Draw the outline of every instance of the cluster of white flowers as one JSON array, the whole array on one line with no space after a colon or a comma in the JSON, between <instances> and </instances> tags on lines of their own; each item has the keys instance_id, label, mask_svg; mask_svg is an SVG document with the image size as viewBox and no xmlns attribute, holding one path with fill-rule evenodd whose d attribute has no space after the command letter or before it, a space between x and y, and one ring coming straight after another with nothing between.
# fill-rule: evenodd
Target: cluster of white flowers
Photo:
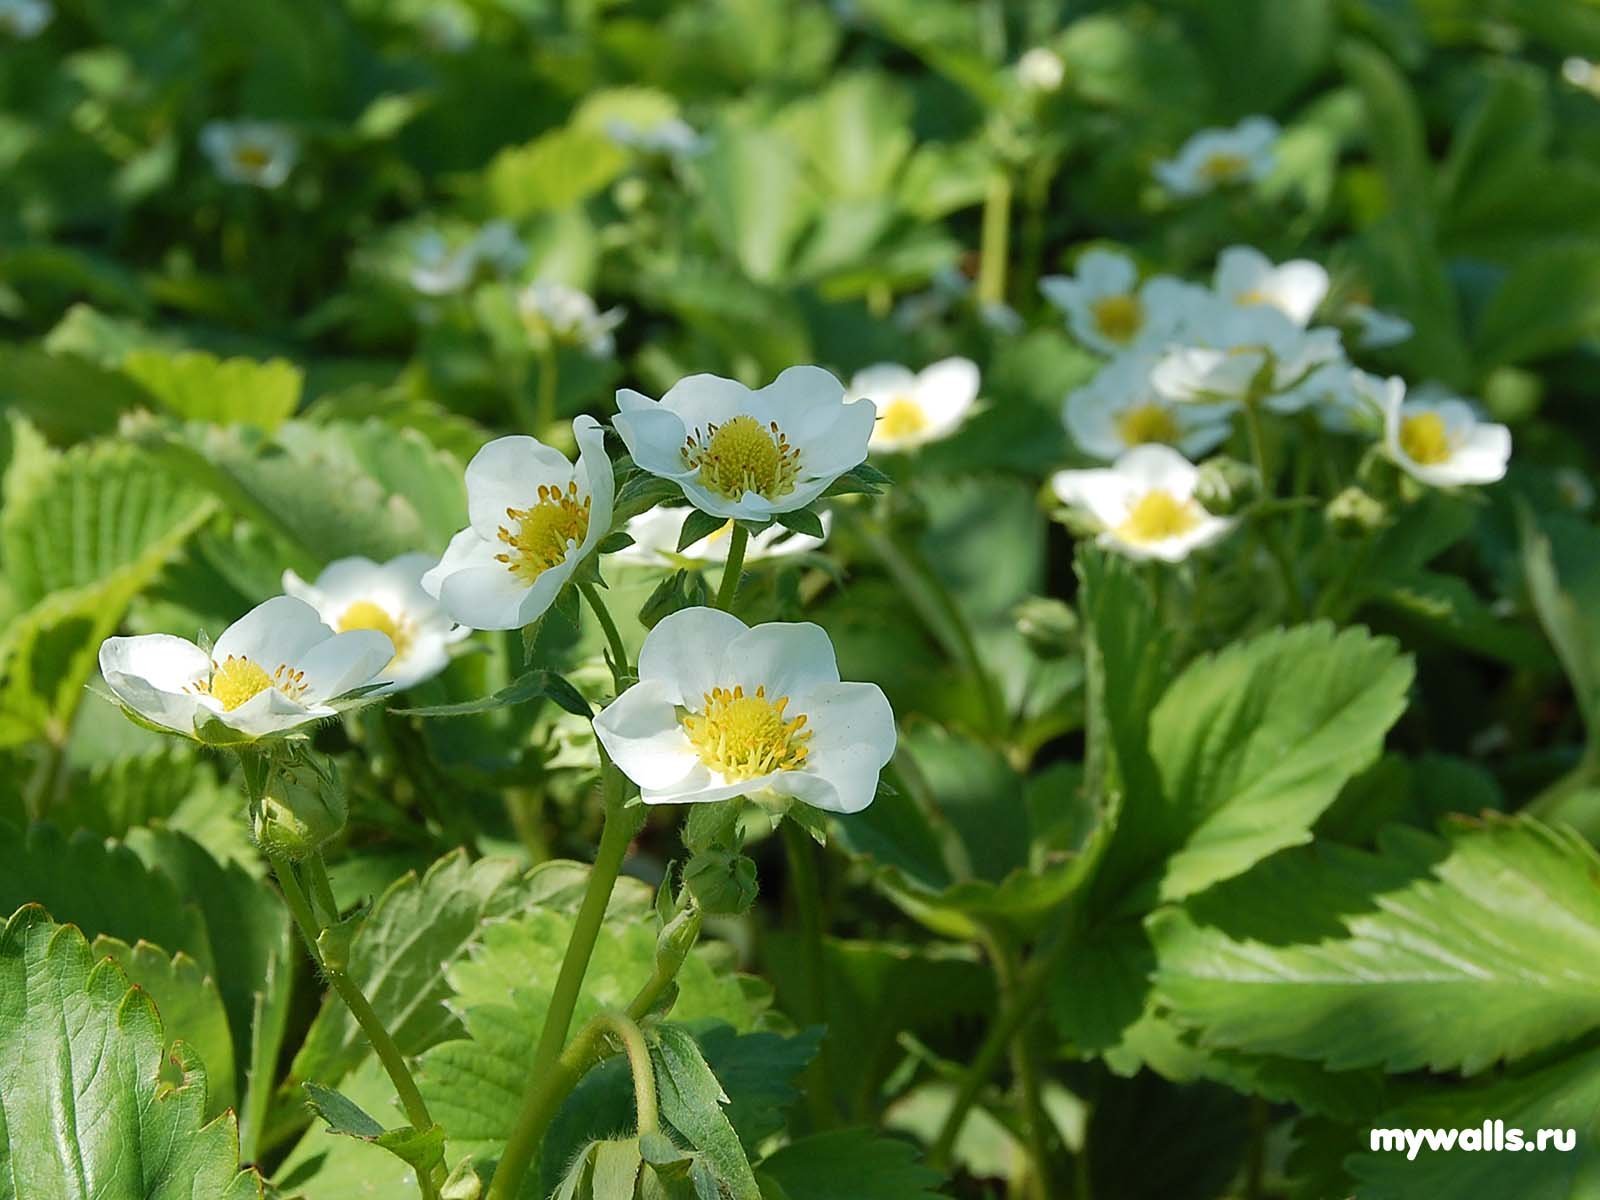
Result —
<instances>
[{"instance_id":1,"label":"cluster of white flowers","mask_svg":"<svg viewBox=\"0 0 1600 1200\"><path fill-rule=\"evenodd\" d=\"M1322 266L1305 259L1276 264L1252 247L1234 246L1221 252L1209 287L1162 274L1143 279L1132 257L1098 247L1081 254L1074 275L1046 277L1039 286L1083 346L1109 357L1094 377L1065 398L1061 418L1081 453L1114 464L1109 470L1059 472L1051 482L1062 501L1084 512L1103 528L1102 541L1136 557L1181 558L1227 531L1194 501L1194 460L1220 446L1233 433L1236 414L1248 404L1278 413L1309 411L1330 431L1381 437L1387 454L1401 469L1430 487L1489 483L1503 476L1511 447L1507 429L1481 420L1471 404L1425 387L1408 396L1403 380L1373 377L1350 363L1338 328L1314 323L1328 296L1329 278ZM1410 335L1408 323L1364 306L1350 306L1342 314L1363 347L1392 344ZM1227 144L1212 137L1180 160Z\"/></svg>"},{"instance_id":2,"label":"cluster of white flowers","mask_svg":"<svg viewBox=\"0 0 1600 1200\"><path fill-rule=\"evenodd\" d=\"M614 330L625 320L623 310L617 307L601 311L593 298L582 290L554 281L535 281L518 295L518 311L531 336L540 341L579 346L596 358L609 358L615 354Z\"/></svg>"},{"instance_id":3,"label":"cluster of white flowers","mask_svg":"<svg viewBox=\"0 0 1600 1200\"><path fill-rule=\"evenodd\" d=\"M334 562L311 584L285 571L283 595L267 601L231 626L213 647L162 634L109 638L99 651L103 678L125 709L145 723L219 745L285 736L339 712L339 699L412 687L444 669L454 645L475 630L516 630L539 620L612 531L616 487L601 423L585 415L572 422L577 462L532 437L503 437L484 446L466 468L469 525L453 537L441 560L414 553L380 565L361 558ZM874 684L842 682L827 633L809 622L749 626L722 610L692 606L661 619L643 642L636 679L593 722L599 741L650 803L711 801L738 796L790 798L843 814L867 807L897 743L893 715L882 691ZM826 370L797 366L760 390L707 374L683 379L658 402L633 391L619 391L615 427L639 468L676 483L689 503L729 524L680 556L675 543L688 510L662 507L630 520L627 560L661 566L679 559L726 562L735 522L760 522L805 507L867 456L878 416L872 399L852 396ZM968 398L977 391L976 367L957 360L891 381L909 396L927 393L941 423L949 425L948 375ZM813 550L821 541L774 525L755 535L749 558Z\"/></svg>"}]
</instances>

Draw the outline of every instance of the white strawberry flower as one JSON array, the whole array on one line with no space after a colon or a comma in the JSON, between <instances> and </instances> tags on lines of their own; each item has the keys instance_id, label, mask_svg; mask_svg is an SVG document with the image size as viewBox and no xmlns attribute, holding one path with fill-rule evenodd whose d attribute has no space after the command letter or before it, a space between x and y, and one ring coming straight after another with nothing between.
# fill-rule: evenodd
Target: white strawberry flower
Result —
<instances>
[{"instance_id":1,"label":"white strawberry flower","mask_svg":"<svg viewBox=\"0 0 1600 1200\"><path fill-rule=\"evenodd\" d=\"M386 692L402 690L436 676L450 661L450 648L470 635L471 629L455 624L420 584L424 575L438 561L428 554L411 553L380 563L359 556L332 561L310 584L290 569L282 574L284 592L313 606L324 623L340 633L360 629L377 630L389 638L394 648L393 658L378 676Z\"/></svg>"},{"instance_id":2,"label":"white strawberry flower","mask_svg":"<svg viewBox=\"0 0 1600 1200\"><path fill-rule=\"evenodd\" d=\"M1384 418L1384 445L1387 455L1406 473L1428 486L1445 487L1493 483L1504 477L1511 452L1511 433L1504 425L1483 421L1468 401L1435 387L1424 387L1408 398L1404 381L1397 377L1389 379L1383 400Z\"/></svg>"},{"instance_id":3,"label":"white strawberry flower","mask_svg":"<svg viewBox=\"0 0 1600 1200\"><path fill-rule=\"evenodd\" d=\"M1247 246L1232 246L1222 251L1218 258L1213 281L1214 290L1228 302L1243 306L1265 305L1278 309L1303 329L1326 295L1329 287L1329 276L1322 266L1310 260L1298 259L1276 264L1255 248Z\"/></svg>"},{"instance_id":4,"label":"white strawberry flower","mask_svg":"<svg viewBox=\"0 0 1600 1200\"><path fill-rule=\"evenodd\" d=\"M1065 79L1065 64L1059 54L1047 47L1038 46L1029 49L1020 56L1014 67L1015 77L1022 88L1027 91L1045 93L1053 92L1060 88Z\"/></svg>"},{"instance_id":5,"label":"white strawberry flower","mask_svg":"<svg viewBox=\"0 0 1600 1200\"><path fill-rule=\"evenodd\" d=\"M39 35L53 20L55 11L53 5L46 0L0 0L0 30L18 39L29 40Z\"/></svg>"},{"instance_id":6,"label":"white strawberry flower","mask_svg":"<svg viewBox=\"0 0 1600 1200\"><path fill-rule=\"evenodd\" d=\"M1190 197L1206 194L1218 188L1260 181L1274 166L1280 130L1275 122L1263 116L1250 116L1231 128L1209 128L1193 134L1172 159L1157 163L1154 170L1157 180L1176 196Z\"/></svg>"},{"instance_id":7,"label":"white strawberry flower","mask_svg":"<svg viewBox=\"0 0 1600 1200\"><path fill-rule=\"evenodd\" d=\"M1138 445L1163 444L1175 447L1187 457L1195 460L1226 440L1231 430L1230 406L1175 402L1155 389L1150 377L1156 357L1143 353L1131 353L1111 360L1085 385L1067 394L1062 411L1063 423L1078 448L1091 457L1112 461Z\"/></svg>"},{"instance_id":8,"label":"white strawberry flower","mask_svg":"<svg viewBox=\"0 0 1600 1200\"><path fill-rule=\"evenodd\" d=\"M1052 477L1051 486L1058 498L1092 518L1100 527L1097 544L1135 559L1175 562L1227 535L1235 521L1210 514L1194 499L1199 470L1178 452L1164 445L1152 444L1132 448L1110 468L1060 471Z\"/></svg>"},{"instance_id":9,"label":"white strawberry flower","mask_svg":"<svg viewBox=\"0 0 1600 1200\"><path fill-rule=\"evenodd\" d=\"M594 719L595 733L617 766L639 786L645 803L709 802L739 797L786 796L830 812L851 813L865 809L875 797L880 772L894 754L896 735L893 714L882 690L872 683L841 682L831 641L821 627L808 623L768 623L751 628L727 612L698 606L665 616L646 637L639 655L638 680Z\"/></svg>"},{"instance_id":10,"label":"white strawberry flower","mask_svg":"<svg viewBox=\"0 0 1600 1200\"><path fill-rule=\"evenodd\" d=\"M525 325L535 337L578 346L597 358L609 358L615 354L614 330L624 321L623 309L616 307L601 312L592 297L579 289L555 282L538 281L525 288L518 297L518 309Z\"/></svg>"},{"instance_id":11,"label":"white strawberry flower","mask_svg":"<svg viewBox=\"0 0 1600 1200\"><path fill-rule=\"evenodd\" d=\"M408 275L412 286L424 295L436 296L457 293L468 285L482 272L503 277L516 273L527 260L527 248L508 221L494 221L486 224L465 242L455 245L437 230L426 231L417 237L412 248L412 265Z\"/></svg>"},{"instance_id":12,"label":"white strawberry flower","mask_svg":"<svg viewBox=\"0 0 1600 1200\"><path fill-rule=\"evenodd\" d=\"M374 682L394 656L394 644L380 631L368 628L337 633L324 624L313 607L294 597L281 596L266 601L231 625L208 651L183 638L162 634L109 638L98 652L101 674L118 700L141 719L183 735L215 740L203 728L214 720L244 740L287 734L304 725L337 714L330 702Z\"/></svg>"},{"instance_id":13,"label":"white strawberry flower","mask_svg":"<svg viewBox=\"0 0 1600 1200\"><path fill-rule=\"evenodd\" d=\"M1278 401L1280 411L1311 410L1324 428L1334 433L1375 435L1382 427L1384 401L1388 385L1386 380L1354 367L1342 358L1329 362L1311 372L1304 380Z\"/></svg>"},{"instance_id":14,"label":"white strawberry flower","mask_svg":"<svg viewBox=\"0 0 1600 1200\"><path fill-rule=\"evenodd\" d=\"M1358 344L1364 349L1381 349L1400 344L1410 339L1414 333L1414 327L1410 321L1401 316L1383 311L1369 305L1358 303L1351 303L1345 307L1345 317L1355 325Z\"/></svg>"},{"instance_id":15,"label":"white strawberry flower","mask_svg":"<svg viewBox=\"0 0 1600 1200\"><path fill-rule=\"evenodd\" d=\"M876 417L875 405L867 399L846 402L841 383L819 366L790 367L764 388L753 390L734 380L705 374L682 378L658 402L628 388L617 391L618 414L612 422L640 469L679 484L692 505L711 515L760 522L810 505L836 479L865 460Z\"/></svg>"},{"instance_id":16,"label":"white strawberry flower","mask_svg":"<svg viewBox=\"0 0 1600 1200\"><path fill-rule=\"evenodd\" d=\"M679 552L677 546L684 523L696 509L657 506L630 519L623 529L633 540L633 544L613 554L610 561L642 566L664 567L695 563L719 564L727 561L733 525L731 521ZM832 513L822 512L819 516L825 534L820 538L791 530L776 523L749 538L745 554L745 562L787 557L815 551L822 546L831 527Z\"/></svg>"},{"instance_id":17,"label":"white strawberry flower","mask_svg":"<svg viewBox=\"0 0 1600 1200\"><path fill-rule=\"evenodd\" d=\"M1181 335L1181 343L1168 349L1152 369L1151 378L1158 392L1182 402L1225 402L1246 400L1259 388L1267 406L1277 411L1295 411L1307 401L1295 388L1320 366L1343 358L1339 332L1326 326L1303 330L1277 308L1264 306L1241 307L1218 300L1191 320Z\"/></svg>"},{"instance_id":18,"label":"white strawberry flower","mask_svg":"<svg viewBox=\"0 0 1600 1200\"><path fill-rule=\"evenodd\" d=\"M471 629L506 630L525 627L544 615L575 571L610 529L614 499L614 474L604 446L604 430L591 416L579 416L571 425L580 456L576 465L558 451L529 436L503 437L487 444L474 457L465 471L470 525L455 535L438 564L422 576L421 586L453 620Z\"/></svg>"},{"instance_id":19,"label":"white strawberry flower","mask_svg":"<svg viewBox=\"0 0 1600 1200\"><path fill-rule=\"evenodd\" d=\"M850 400L865 398L873 400L878 416L869 442L870 449L882 452L906 451L946 437L960 425L977 399L980 378L977 365L967 358L955 357L941 360L916 373L899 364L881 363L865 368L853 375L847 393Z\"/></svg>"},{"instance_id":20,"label":"white strawberry flower","mask_svg":"<svg viewBox=\"0 0 1600 1200\"><path fill-rule=\"evenodd\" d=\"M274 190L284 183L298 160L300 143L293 131L281 124L263 121L243 120L234 122L212 121L201 130L200 145L219 177L225 181Z\"/></svg>"},{"instance_id":21,"label":"white strawberry flower","mask_svg":"<svg viewBox=\"0 0 1600 1200\"><path fill-rule=\"evenodd\" d=\"M1104 354L1114 354L1139 345L1160 343L1183 325L1192 309L1204 296L1203 289L1170 277L1157 276L1140 285L1137 265L1126 255L1096 247L1084 252L1077 260L1073 276L1047 276L1040 281L1040 291L1049 302L1063 313L1074 336L1085 345Z\"/></svg>"}]
</instances>

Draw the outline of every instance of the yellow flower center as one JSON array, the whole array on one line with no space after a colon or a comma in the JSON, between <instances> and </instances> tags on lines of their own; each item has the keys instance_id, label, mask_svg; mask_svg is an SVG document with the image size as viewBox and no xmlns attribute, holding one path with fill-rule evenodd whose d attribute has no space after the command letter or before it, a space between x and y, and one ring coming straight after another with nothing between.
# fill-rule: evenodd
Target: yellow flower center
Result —
<instances>
[{"instance_id":1,"label":"yellow flower center","mask_svg":"<svg viewBox=\"0 0 1600 1200\"><path fill-rule=\"evenodd\" d=\"M509 550L495 556L514 575L529 585L548 569L564 561L572 545L582 543L589 526L590 500L587 496L580 498L576 481L571 481L564 492L555 485L539 485L537 502L528 509L506 508L506 515L516 526L515 531L503 525L498 530L498 538Z\"/></svg>"},{"instance_id":2,"label":"yellow flower center","mask_svg":"<svg viewBox=\"0 0 1600 1200\"><path fill-rule=\"evenodd\" d=\"M1130 294L1117 294L1100 298L1090 305L1096 328L1103 336L1115 342L1124 343L1130 340L1139 332L1144 320L1143 308L1137 296Z\"/></svg>"},{"instance_id":3,"label":"yellow flower center","mask_svg":"<svg viewBox=\"0 0 1600 1200\"><path fill-rule=\"evenodd\" d=\"M1236 304L1242 307L1261 306L1276 306L1274 299L1259 289L1252 289L1236 295Z\"/></svg>"},{"instance_id":4,"label":"yellow flower center","mask_svg":"<svg viewBox=\"0 0 1600 1200\"><path fill-rule=\"evenodd\" d=\"M271 160L271 155L264 147L252 144L245 144L237 147L234 151L234 159L237 165L247 170L254 171L259 170L267 166Z\"/></svg>"},{"instance_id":5,"label":"yellow flower center","mask_svg":"<svg viewBox=\"0 0 1600 1200\"><path fill-rule=\"evenodd\" d=\"M356 630L375 630L386 635L394 646L394 654L392 662L405 656L415 640L415 628L413 622L403 615L396 616L381 606L371 601L358 601L346 608L340 618L337 627L338 633Z\"/></svg>"},{"instance_id":6,"label":"yellow flower center","mask_svg":"<svg viewBox=\"0 0 1600 1200\"><path fill-rule=\"evenodd\" d=\"M790 698L767 699L764 686L748 697L740 685L730 690L718 687L705 694L702 714L685 714L680 721L702 763L730 782L739 782L782 770L796 770L804 766L811 734L804 714L786 720L784 712Z\"/></svg>"},{"instance_id":7,"label":"yellow flower center","mask_svg":"<svg viewBox=\"0 0 1600 1200\"><path fill-rule=\"evenodd\" d=\"M1166 407L1158 404L1143 404L1128 409L1117 417L1116 426L1124 445L1132 446L1152 443L1175 444L1180 432L1175 417Z\"/></svg>"},{"instance_id":8,"label":"yellow flower center","mask_svg":"<svg viewBox=\"0 0 1600 1200\"><path fill-rule=\"evenodd\" d=\"M1207 157L1200 167L1200 175L1213 183L1219 184L1236 181L1246 173L1249 165L1248 161L1244 156L1234 152L1218 151Z\"/></svg>"},{"instance_id":9,"label":"yellow flower center","mask_svg":"<svg viewBox=\"0 0 1600 1200\"><path fill-rule=\"evenodd\" d=\"M1127 541L1135 543L1150 543L1181 535L1199 523L1200 517L1193 504L1180 500L1164 489L1154 489L1141 497L1115 532Z\"/></svg>"},{"instance_id":10,"label":"yellow flower center","mask_svg":"<svg viewBox=\"0 0 1600 1200\"><path fill-rule=\"evenodd\" d=\"M927 428L928 421L921 407L909 396L899 395L890 400L878 418L878 428L882 436L893 439L902 439L916 436Z\"/></svg>"},{"instance_id":11,"label":"yellow flower center","mask_svg":"<svg viewBox=\"0 0 1600 1200\"><path fill-rule=\"evenodd\" d=\"M280 664L271 675L260 665L249 658L230 655L220 663L213 662L210 678L197 681L190 687L194 692L212 696L225 711L231 712L261 693L275 687L291 699L299 700L305 693L304 673L293 669L286 664Z\"/></svg>"},{"instance_id":12,"label":"yellow flower center","mask_svg":"<svg viewBox=\"0 0 1600 1200\"><path fill-rule=\"evenodd\" d=\"M1399 433L1399 444L1404 453L1414 462L1421 465L1434 465L1446 462L1452 457L1453 447L1443 418L1437 412L1425 412L1403 418Z\"/></svg>"},{"instance_id":13,"label":"yellow flower center","mask_svg":"<svg viewBox=\"0 0 1600 1200\"><path fill-rule=\"evenodd\" d=\"M721 425L707 425L704 441L698 432L688 437L682 452L687 465L698 468L701 483L711 490L730 499L738 499L748 490L771 500L793 491L798 468L799 451L791 447L775 421L765 428L751 416L739 415Z\"/></svg>"}]
</instances>

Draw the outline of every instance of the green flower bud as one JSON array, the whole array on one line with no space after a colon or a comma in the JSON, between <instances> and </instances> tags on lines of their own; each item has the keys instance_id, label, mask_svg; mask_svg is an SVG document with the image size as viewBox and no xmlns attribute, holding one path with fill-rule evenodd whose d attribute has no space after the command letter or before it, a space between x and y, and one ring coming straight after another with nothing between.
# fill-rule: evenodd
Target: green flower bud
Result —
<instances>
[{"instance_id":1,"label":"green flower bud","mask_svg":"<svg viewBox=\"0 0 1600 1200\"><path fill-rule=\"evenodd\" d=\"M273 771L254 817L254 832L257 842L266 850L297 862L310 856L343 830L347 818L348 808L344 792L336 777L304 762L280 765Z\"/></svg>"},{"instance_id":2,"label":"green flower bud","mask_svg":"<svg viewBox=\"0 0 1600 1200\"><path fill-rule=\"evenodd\" d=\"M1080 640L1079 620L1075 611L1061 601L1047 597L1030 597L1017 606L1013 613L1018 630L1039 657L1045 659L1059 658L1071 653L1078 647Z\"/></svg>"},{"instance_id":3,"label":"green flower bud","mask_svg":"<svg viewBox=\"0 0 1600 1200\"><path fill-rule=\"evenodd\" d=\"M1388 522L1388 510L1383 504L1360 487L1349 486L1332 499L1325 508L1324 516L1331 530L1340 537L1359 538L1371 535L1381 529Z\"/></svg>"},{"instance_id":4,"label":"green flower bud","mask_svg":"<svg viewBox=\"0 0 1600 1200\"><path fill-rule=\"evenodd\" d=\"M1253 466L1225 456L1217 456L1200 464L1194 499L1213 516L1229 516L1235 514L1259 496L1261 489L1260 476Z\"/></svg>"},{"instance_id":5,"label":"green flower bud","mask_svg":"<svg viewBox=\"0 0 1600 1200\"><path fill-rule=\"evenodd\" d=\"M697 853L684 868L684 883L703 912L715 915L738 915L750 911L758 893L755 863L745 855L712 849Z\"/></svg>"}]
</instances>

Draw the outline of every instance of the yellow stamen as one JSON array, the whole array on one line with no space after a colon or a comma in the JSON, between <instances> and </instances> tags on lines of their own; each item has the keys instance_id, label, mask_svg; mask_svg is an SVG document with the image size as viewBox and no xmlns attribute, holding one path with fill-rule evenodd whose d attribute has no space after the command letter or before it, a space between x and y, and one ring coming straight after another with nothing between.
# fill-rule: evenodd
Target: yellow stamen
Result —
<instances>
[{"instance_id":1,"label":"yellow stamen","mask_svg":"<svg viewBox=\"0 0 1600 1200\"><path fill-rule=\"evenodd\" d=\"M415 639L415 627L413 622L403 614L396 616L372 601L358 601L346 608L338 621L337 632L359 630L375 630L386 635L394 646L394 660L405 656Z\"/></svg>"},{"instance_id":2,"label":"yellow stamen","mask_svg":"<svg viewBox=\"0 0 1600 1200\"><path fill-rule=\"evenodd\" d=\"M1117 343L1127 343L1140 331L1144 322L1144 314L1141 302L1134 294L1117 294L1100 298L1091 304L1091 310L1097 330L1106 338Z\"/></svg>"},{"instance_id":3,"label":"yellow stamen","mask_svg":"<svg viewBox=\"0 0 1600 1200\"><path fill-rule=\"evenodd\" d=\"M1118 433L1125 445L1130 446L1154 443L1171 445L1177 442L1180 432L1176 419L1167 407L1157 404L1145 404L1133 407L1118 415L1116 422Z\"/></svg>"},{"instance_id":4,"label":"yellow stamen","mask_svg":"<svg viewBox=\"0 0 1600 1200\"><path fill-rule=\"evenodd\" d=\"M207 695L218 701L224 711L233 711L254 697L274 687L290 699L300 700L305 693L304 672L295 670L286 664L280 664L271 675L261 666L249 658L230 655L220 663L212 662L210 678L196 681L187 690Z\"/></svg>"},{"instance_id":5,"label":"yellow stamen","mask_svg":"<svg viewBox=\"0 0 1600 1200\"><path fill-rule=\"evenodd\" d=\"M1202 164L1199 172L1202 177L1216 184L1234 182L1243 177L1248 170L1249 162L1245 156L1233 152L1219 151L1210 155Z\"/></svg>"},{"instance_id":6,"label":"yellow stamen","mask_svg":"<svg viewBox=\"0 0 1600 1200\"><path fill-rule=\"evenodd\" d=\"M741 685L730 690L718 687L703 695L703 712L686 714L680 719L685 732L704 765L730 782L739 782L782 770L796 770L804 767L811 735L805 714L786 719L784 713L789 697L768 700L763 686L747 697Z\"/></svg>"},{"instance_id":7,"label":"yellow stamen","mask_svg":"<svg viewBox=\"0 0 1600 1200\"><path fill-rule=\"evenodd\" d=\"M1154 489L1141 497L1115 532L1126 541L1136 543L1150 543L1181 535L1194 528L1200 522L1200 512L1192 502L1181 501L1164 489Z\"/></svg>"},{"instance_id":8,"label":"yellow stamen","mask_svg":"<svg viewBox=\"0 0 1600 1200\"><path fill-rule=\"evenodd\" d=\"M730 499L738 499L748 490L771 500L793 491L798 469L799 451L791 447L775 421L765 428L751 416L739 415L720 426L709 423L703 436L698 431L686 440L682 453L686 465L698 468L701 483L711 490Z\"/></svg>"},{"instance_id":9,"label":"yellow stamen","mask_svg":"<svg viewBox=\"0 0 1600 1200\"><path fill-rule=\"evenodd\" d=\"M878 418L878 430L885 437L892 439L902 439L916 436L927 428L928 420L921 407L911 397L899 395L889 401Z\"/></svg>"},{"instance_id":10,"label":"yellow stamen","mask_svg":"<svg viewBox=\"0 0 1600 1200\"><path fill-rule=\"evenodd\" d=\"M564 561L571 548L582 543L588 531L591 498L579 495L577 483L572 480L563 491L556 485L539 485L537 503L526 509L506 508L506 514L516 527L499 526L498 539L510 549L496 556L496 560L505 565L511 573L530 585L546 570Z\"/></svg>"},{"instance_id":11,"label":"yellow stamen","mask_svg":"<svg viewBox=\"0 0 1600 1200\"><path fill-rule=\"evenodd\" d=\"M271 160L271 154L263 147L251 144L244 144L236 148L233 153L236 164L249 171L257 171L267 166Z\"/></svg>"},{"instance_id":12,"label":"yellow stamen","mask_svg":"<svg viewBox=\"0 0 1600 1200\"><path fill-rule=\"evenodd\" d=\"M1452 457L1453 445L1443 418L1436 412L1429 411L1402 418L1398 439L1402 451L1414 462L1421 465L1435 465L1446 462Z\"/></svg>"}]
</instances>

